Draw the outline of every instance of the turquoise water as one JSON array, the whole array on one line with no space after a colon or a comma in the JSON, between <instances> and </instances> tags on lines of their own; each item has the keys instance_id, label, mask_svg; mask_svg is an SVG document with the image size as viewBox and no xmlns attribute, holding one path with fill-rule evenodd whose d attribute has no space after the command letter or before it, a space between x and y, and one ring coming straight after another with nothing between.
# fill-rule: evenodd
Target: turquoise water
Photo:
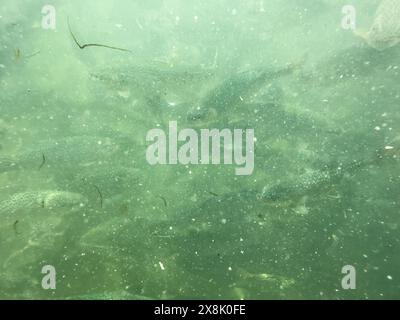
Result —
<instances>
[{"instance_id":1,"label":"turquoise water","mask_svg":"<svg viewBox=\"0 0 400 320\"><path fill-rule=\"evenodd\" d=\"M172 0L132 1L52 1L50 9L33 0L4 1L0 5L0 299L397 299L400 286L399 230L400 152L399 110L400 46L392 46L379 51L342 25L344 1L262 1L194 1ZM220 139L221 163L208 164L189 148L191 163L170 161L169 127L176 122L178 131L189 128L201 144L201 129L254 131L254 137L237 145L228 139ZM155 129L166 134L166 164L151 165L147 156L152 142L145 139ZM371 27L379 1L353 1L358 33ZM253 169L243 176L235 173L241 166L234 157L231 164L222 161L224 152L239 153L246 155L247 165ZM351 290L342 285L343 267L352 266ZM186 143L180 140L178 149Z\"/></svg>"}]
</instances>

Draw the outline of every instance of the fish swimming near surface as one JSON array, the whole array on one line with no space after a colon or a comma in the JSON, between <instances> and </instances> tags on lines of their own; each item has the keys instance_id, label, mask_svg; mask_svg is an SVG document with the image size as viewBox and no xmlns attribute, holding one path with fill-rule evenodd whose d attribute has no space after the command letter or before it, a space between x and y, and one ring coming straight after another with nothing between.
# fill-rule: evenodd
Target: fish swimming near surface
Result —
<instances>
[{"instance_id":1,"label":"fish swimming near surface","mask_svg":"<svg viewBox=\"0 0 400 320\"><path fill-rule=\"evenodd\" d=\"M368 45L373 48L381 51L394 46L400 42L400 0L383 0L380 4L376 12L372 25L368 31L356 30L355 34L363 38Z\"/></svg>"}]
</instances>

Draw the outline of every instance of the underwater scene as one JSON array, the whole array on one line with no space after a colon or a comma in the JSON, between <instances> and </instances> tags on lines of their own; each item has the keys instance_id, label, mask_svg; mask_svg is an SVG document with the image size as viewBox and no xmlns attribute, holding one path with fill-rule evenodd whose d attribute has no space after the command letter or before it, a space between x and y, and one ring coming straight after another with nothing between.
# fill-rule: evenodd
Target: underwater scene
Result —
<instances>
[{"instance_id":1,"label":"underwater scene","mask_svg":"<svg viewBox=\"0 0 400 320\"><path fill-rule=\"evenodd\" d=\"M0 13L0 299L125 300L194 299L259 300L313 299L399 299L400 291L400 0L203 0L101 0L69 1L1 0Z\"/></svg>"}]
</instances>

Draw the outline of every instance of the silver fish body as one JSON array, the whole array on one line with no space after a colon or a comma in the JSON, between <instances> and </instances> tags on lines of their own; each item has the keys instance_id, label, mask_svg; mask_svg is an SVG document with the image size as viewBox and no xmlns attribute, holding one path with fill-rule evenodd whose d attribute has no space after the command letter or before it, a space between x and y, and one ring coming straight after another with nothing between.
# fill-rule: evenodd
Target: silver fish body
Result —
<instances>
[{"instance_id":1,"label":"silver fish body","mask_svg":"<svg viewBox=\"0 0 400 320\"><path fill-rule=\"evenodd\" d=\"M86 198L79 194L66 191L48 190L43 190L41 191L33 191L14 194L4 201L0 202L0 215L5 214L12 214L20 210L50 209L65 208L69 208L74 209L84 205L87 202Z\"/></svg>"}]
</instances>

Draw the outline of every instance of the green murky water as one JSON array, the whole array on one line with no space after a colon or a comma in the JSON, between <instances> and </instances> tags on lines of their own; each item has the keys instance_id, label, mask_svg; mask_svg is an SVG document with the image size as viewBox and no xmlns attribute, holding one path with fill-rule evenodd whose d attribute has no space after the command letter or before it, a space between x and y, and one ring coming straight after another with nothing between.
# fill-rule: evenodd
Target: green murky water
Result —
<instances>
[{"instance_id":1,"label":"green murky water","mask_svg":"<svg viewBox=\"0 0 400 320\"><path fill-rule=\"evenodd\" d=\"M172 0L132 1L54 1L46 8L34 0L7 1L0 5L0 299L10 299L397 299L400 288L400 236L399 231L400 149L400 47L394 45L378 51L342 25L344 1L262 1L194 1ZM203 129L216 129L229 134L239 129L254 131L254 137L240 145L226 136L214 150L221 151L221 164L206 164L197 146ZM179 153L178 164L171 164L170 126L174 123L194 136L191 147ZM166 134L165 152L167 164L151 165L147 156L153 142L145 140L152 128ZM380 1L353 1L357 30L370 28ZM244 175L236 174L238 155L244 155L251 170ZM231 164L222 161L227 154L235 154ZM344 266L351 266L348 274L342 272ZM178 149L190 140L177 142ZM346 290L346 284L356 288Z\"/></svg>"}]
</instances>

